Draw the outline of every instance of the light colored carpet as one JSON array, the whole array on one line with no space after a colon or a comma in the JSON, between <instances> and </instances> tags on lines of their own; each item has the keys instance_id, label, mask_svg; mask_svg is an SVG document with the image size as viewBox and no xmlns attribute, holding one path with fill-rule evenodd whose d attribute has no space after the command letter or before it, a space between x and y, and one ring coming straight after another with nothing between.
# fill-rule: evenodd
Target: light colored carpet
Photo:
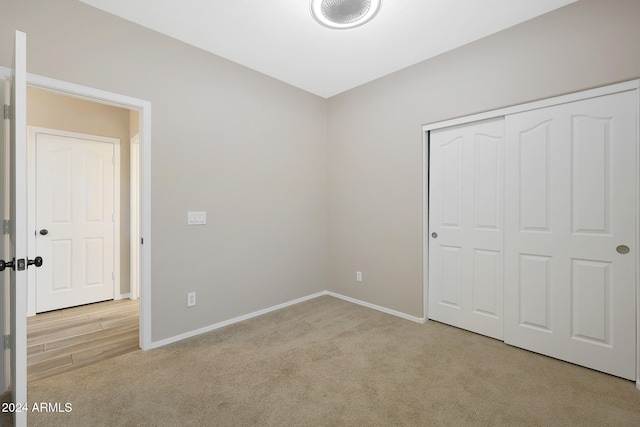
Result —
<instances>
[{"instance_id":1,"label":"light colored carpet","mask_svg":"<svg viewBox=\"0 0 640 427\"><path fill-rule=\"evenodd\" d=\"M410 426L448 425L640 426L640 393L631 382L508 346L501 342L434 322L420 325L330 297L322 297L158 349L145 352L140 351L29 384L29 402L56 402L73 404L70 413L28 413L29 426Z\"/></svg>"}]
</instances>

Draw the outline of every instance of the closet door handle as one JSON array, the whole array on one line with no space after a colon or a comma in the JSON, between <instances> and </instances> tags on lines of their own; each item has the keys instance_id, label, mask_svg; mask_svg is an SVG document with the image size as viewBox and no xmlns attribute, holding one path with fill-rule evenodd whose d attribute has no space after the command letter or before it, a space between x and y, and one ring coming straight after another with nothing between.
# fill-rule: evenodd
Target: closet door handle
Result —
<instances>
[{"instance_id":1,"label":"closet door handle","mask_svg":"<svg viewBox=\"0 0 640 427\"><path fill-rule=\"evenodd\" d=\"M434 239L438 237L438 234L435 232L434 231L431 235Z\"/></svg>"},{"instance_id":2,"label":"closet door handle","mask_svg":"<svg viewBox=\"0 0 640 427\"><path fill-rule=\"evenodd\" d=\"M628 246L624 245L619 245L618 247L617 245L616 251L620 254L627 254L630 252L630 248Z\"/></svg>"},{"instance_id":3,"label":"closet door handle","mask_svg":"<svg viewBox=\"0 0 640 427\"><path fill-rule=\"evenodd\" d=\"M39 232L39 234L44 236L48 234L48 230L46 229L41 229Z\"/></svg>"}]
</instances>

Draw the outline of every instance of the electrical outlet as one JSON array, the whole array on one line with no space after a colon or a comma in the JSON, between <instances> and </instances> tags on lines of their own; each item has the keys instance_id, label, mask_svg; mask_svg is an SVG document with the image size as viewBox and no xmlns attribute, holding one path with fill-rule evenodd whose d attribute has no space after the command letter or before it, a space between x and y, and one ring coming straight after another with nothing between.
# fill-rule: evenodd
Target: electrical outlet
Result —
<instances>
[{"instance_id":1,"label":"electrical outlet","mask_svg":"<svg viewBox=\"0 0 640 427\"><path fill-rule=\"evenodd\" d=\"M187 295L187 307L192 307L196 305L196 293L194 292L189 292Z\"/></svg>"},{"instance_id":2,"label":"electrical outlet","mask_svg":"<svg viewBox=\"0 0 640 427\"><path fill-rule=\"evenodd\" d=\"M362 280L362 272L358 271L356 273L356 280L360 282L362 282L363 278Z\"/></svg>"}]
</instances>

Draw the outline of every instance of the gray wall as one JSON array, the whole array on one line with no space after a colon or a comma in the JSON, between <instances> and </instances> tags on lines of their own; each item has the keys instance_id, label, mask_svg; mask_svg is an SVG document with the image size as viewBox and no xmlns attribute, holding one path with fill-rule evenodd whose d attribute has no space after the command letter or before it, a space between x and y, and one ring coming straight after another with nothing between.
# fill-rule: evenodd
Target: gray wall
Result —
<instances>
[{"instance_id":1,"label":"gray wall","mask_svg":"<svg viewBox=\"0 0 640 427\"><path fill-rule=\"evenodd\" d=\"M416 316L423 315L422 232L422 125L447 119L640 77L640 0L581 0L575 3L510 29L408 68L330 99L328 104L329 132L328 167L329 181L329 275L329 290ZM355 282L356 270L363 272L363 283Z\"/></svg>"},{"instance_id":2,"label":"gray wall","mask_svg":"<svg viewBox=\"0 0 640 427\"><path fill-rule=\"evenodd\" d=\"M0 0L0 64L9 66L14 28L28 32L28 70L38 74L152 101L153 142L152 165L153 276L152 291L154 341L327 289L412 315L422 317L422 124L640 77L640 2L636 0L582 1L327 100L309 94L245 68L71 0ZM186 227L187 210L207 210L209 224L205 227ZM185 307L185 293L192 290L198 291L198 305L193 310ZM355 271L363 271L364 282L355 282Z\"/></svg>"},{"instance_id":3,"label":"gray wall","mask_svg":"<svg viewBox=\"0 0 640 427\"><path fill-rule=\"evenodd\" d=\"M73 0L0 0L0 65L10 66L15 28L27 32L28 72L147 100L152 103L152 340L157 341L326 289L326 151L327 129L325 100L218 57L120 19ZM186 226L188 210L207 210L207 226ZM186 309L186 293L197 291L197 307Z\"/></svg>"}]
</instances>

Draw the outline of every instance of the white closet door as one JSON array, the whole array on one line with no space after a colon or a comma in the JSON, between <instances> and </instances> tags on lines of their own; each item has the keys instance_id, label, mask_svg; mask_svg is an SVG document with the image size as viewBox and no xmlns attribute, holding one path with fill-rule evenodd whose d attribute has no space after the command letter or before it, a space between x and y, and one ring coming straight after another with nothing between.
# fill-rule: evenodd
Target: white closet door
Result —
<instances>
[{"instance_id":1,"label":"white closet door","mask_svg":"<svg viewBox=\"0 0 640 427\"><path fill-rule=\"evenodd\" d=\"M520 347L629 379L636 380L636 343L635 312L636 261L639 255L636 245L637 145L637 95L631 91L507 116L505 124L505 245L505 342Z\"/></svg>"},{"instance_id":2,"label":"white closet door","mask_svg":"<svg viewBox=\"0 0 640 427\"><path fill-rule=\"evenodd\" d=\"M502 227L503 194L502 169L503 143L503 119L497 119L430 132L429 223L429 277L428 318L499 339L503 337L502 312L503 308L502 287L503 264L502 257L503 232Z\"/></svg>"}]
</instances>

